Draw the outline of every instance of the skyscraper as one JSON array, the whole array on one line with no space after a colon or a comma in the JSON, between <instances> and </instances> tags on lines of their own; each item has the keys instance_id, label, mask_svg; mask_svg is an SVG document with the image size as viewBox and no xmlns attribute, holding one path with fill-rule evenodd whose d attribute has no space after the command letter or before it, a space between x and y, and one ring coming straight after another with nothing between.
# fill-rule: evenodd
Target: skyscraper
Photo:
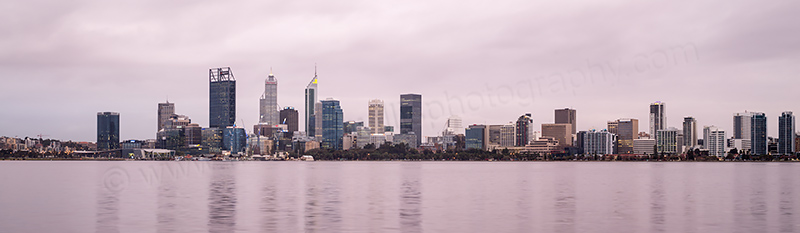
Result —
<instances>
[{"instance_id":1,"label":"skyscraper","mask_svg":"<svg viewBox=\"0 0 800 233\"><path fill-rule=\"evenodd\" d=\"M613 147L614 135L606 130L597 131L593 129L589 131L581 131L580 135L581 139L578 140L582 142L577 146L578 146L584 149L584 154L589 155L604 155L613 154Z\"/></svg>"},{"instance_id":2,"label":"skyscraper","mask_svg":"<svg viewBox=\"0 0 800 233\"><path fill-rule=\"evenodd\" d=\"M111 150L119 148L119 133L120 135L119 127L120 123L119 118L119 113L115 112L97 112L97 141L96 143L98 151Z\"/></svg>"},{"instance_id":3,"label":"skyscraper","mask_svg":"<svg viewBox=\"0 0 800 233\"><path fill-rule=\"evenodd\" d=\"M453 115L455 116L450 116L447 120L443 134L444 135L452 135L465 134L465 130L462 126L462 119L458 116Z\"/></svg>"},{"instance_id":4,"label":"skyscraper","mask_svg":"<svg viewBox=\"0 0 800 233\"><path fill-rule=\"evenodd\" d=\"M157 131L163 129L165 126L165 122L169 119L171 115L175 114L175 112L174 103L169 103L168 101L165 103L158 103L158 118Z\"/></svg>"},{"instance_id":5,"label":"skyscraper","mask_svg":"<svg viewBox=\"0 0 800 233\"><path fill-rule=\"evenodd\" d=\"M385 132L384 125L384 102L378 99L374 99L369 101L368 110L368 123L372 134L382 134Z\"/></svg>"},{"instance_id":6,"label":"skyscraper","mask_svg":"<svg viewBox=\"0 0 800 233\"><path fill-rule=\"evenodd\" d=\"M751 154L758 155L767 155L767 119L765 113L756 112L752 112L751 125Z\"/></svg>"},{"instance_id":7,"label":"skyscraper","mask_svg":"<svg viewBox=\"0 0 800 233\"><path fill-rule=\"evenodd\" d=\"M608 132L612 134L617 135L616 138L617 152L621 154L630 154L634 153L634 139L638 139L638 128L639 124L638 119L618 119L614 121L608 122Z\"/></svg>"},{"instance_id":8,"label":"skyscraper","mask_svg":"<svg viewBox=\"0 0 800 233\"><path fill-rule=\"evenodd\" d=\"M513 147L515 144L515 124L513 123L507 123L501 127L500 134L500 145L503 147Z\"/></svg>"},{"instance_id":9,"label":"skyscraper","mask_svg":"<svg viewBox=\"0 0 800 233\"><path fill-rule=\"evenodd\" d=\"M660 101L656 101L650 105L650 112L649 116L650 120L650 135L656 135L657 131L660 130L665 129L667 124L665 109L665 103Z\"/></svg>"},{"instance_id":10,"label":"skyscraper","mask_svg":"<svg viewBox=\"0 0 800 233\"><path fill-rule=\"evenodd\" d=\"M656 140L657 152L663 154L677 154L679 146L678 145L678 130L673 127L666 129L661 129L656 132Z\"/></svg>"},{"instance_id":11,"label":"skyscraper","mask_svg":"<svg viewBox=\"0 0 800 233\"><path fill-rule=\"evenodd\" d=\"M516 122L515 142L515 146L521 147L528 145L530 141L535 140L530 137L532 131L533 121L531 113L526 113L518 118Z\"/></svg>"},{"instance_id":12,"label":"skyscraper","mask_svg":"<svg viewBox=\"0 0 800 233\"><path fill-rule=\"evenodd\" d=\"M315 131L316 128L314 119L312 119L316 112L315 109L315 104L317 103L318 95L318 79L317 77L316 66L314 76L307 86L305 90L305 114L304 118L305 130L308 136L314 136L318 134Z\"/></svg>"},{"instance_id":13,"label":"skyscraper","mask_svg":"<svg viewBox=\"0 0 800 233\"><path fill-rule=\"evenodd\" d=\"M291 138L294 132L299 130L299 125L298 121L299 115L297 110L296 110L292 107L285 107L284 109L280 111L279 116L280 120L279 124L285 124L287 125L287 129L289 134L288 137Z\"/></svg>"},{"instance_id":14,"label":"skyscraper","mask_svg":"<svg viewBox=\"0 0 800 233\"><path fill-rule=\"evenodd\" d=\"M683 144L685 149L691 149L697 146L698 137L697 132L697 123L696 119L690 116L686 116L688 117L684 117L683 128Z\"/></svg>"},{"instance_id":15,"label":"skyscraper","mask_svg":"<svg viewBox=\"0 0 800 233\"><path fill-rule=\"evenodd\" d=\"M276 79L271 72L268 77L265 81L265 90L260 99L260 116L259 123L264 123L272 125L280 124L278 109L277 96L277 87L278 83Z\"/></svg>"},{"instance_id":16,"label":"skyscraper","mask_svg":"<svg viewBox=\"0 0 800 233\"><path fill-rule=\"evenodd\" d=\"M343 125L343 112L340 106L340 101L328 98L330 99L321 101L322 135L322 140L321 147L331 149L338 150L342 147Z\"/></svg>"},{"instance_id":17,"label":"skyscraper","mask_svg":"<svg viewBox=\"0 0 800 233\"><path fill-rule=\"evenodd\" d=\"M727 141L726 136L726 132L714 126L707 126L703 128L704 132L704 139L703 137L704 144L704 148L709 150L709 155L714 156L720 157L724 157L726 153L726 147ZM683 135L686 137L686 134Z\"/></svg>"},{"instance_id":18,"label":"skyscraper","mask_svg":"<svg viewBox=\"0 0 800 233\"><path fill-rule=\"evenodd\" d=\"M570 132L573 134L577 133L576 132L577 127L576 122L576 109L565 108L563 109L556 109L555 112L555 123L558 124L571 124L572 131Z\"/></svg>"},{"instance_id":19,"label":"skyscraper","mask_svg":"<svg viewBox=\"0 0 800 233\"><path fill-rule=\"evenodd\" d=\"M778 141L778 153L782 155L792 155L795 151L795 117L791 111L784 111L779 118L778 133L779 140Z\"/></svg>"},{"instance_id":20,"label":"skyscraper","mask_svg":"<svg viewBox=\"0 0 800 233\"><path fill-rule=\"evenodd\" d=\"M471 149L488 150L488 128L484 125L470 125L465 131L465 149Z\"/></svg>"},{"instance_id":21,"label":"skyscraper","mask_svg":"<svg viewBox=\"0 0 800 233\"><path fill-rule=\"evenodd\" d=\"M742 113L736 113L733 118L733 139L751 139L751 124L753 113L746 111Z\"/></svg>"},{"instance_id":22,"label":"skyscraper","mask_svg":"<svg viewBox=\"0 0 800 233\"><path fill-rule=\"evenodd\" d=\"M421 95L417 94L401 94L400 119L400 134L407 134L410 132L414 132L416 136L417 145L421 145L422 131L422 99Z\"/></svg>"},{"instance_id":23,"label":"skyscraper","mask_svg":"<svg viewBox=\"0 0 800 233\"><path fill-rule=\"evenodd\" d=\"M209 100L210 112L209 110L210 127L219 128L223 128L234 125L236 116L236 81L230 67L224 67L220 68L213 68L209 70L210 94Z\"/></svg>"}]
</instances>

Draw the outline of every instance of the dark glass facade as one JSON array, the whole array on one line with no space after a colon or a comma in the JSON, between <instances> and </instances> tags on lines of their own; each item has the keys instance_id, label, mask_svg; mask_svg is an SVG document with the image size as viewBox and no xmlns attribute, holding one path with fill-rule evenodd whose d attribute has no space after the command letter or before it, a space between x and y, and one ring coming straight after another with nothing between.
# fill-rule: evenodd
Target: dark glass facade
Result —
<instances>
[{"instance_id":1,"label":"dark glass facade","mask_svg":"<svg viewBox=\"0 0 800 233\"><path fill-rule=\"evenodd\" d=\"M767 155L767 121L766 117L764 113L753 113L751 120L751 154L758 155Z\"/></svg>"},{"instance_id":2,"label":"dark glass facade","mask_svg":"<svg viewBox=\"0 0 800 233\"><path fill-rule=\"evenodd\" d=\"M343 112L340 106L340 102L337 100L323 100L322 103L322 135L323 139L321 145L322 148L338 150L342 147L343 127Z\"/></svg>"},{"instance_id":3,"label":"dark glass facade","mask_svg":"<svg viewBox=\"0 0 800 233\"><path fill-rule=\"evenodd\" d=\"M487 130L486 126L480 125L473 125L465 130L465 137L466 135L465 144L465 149L469 150L470 149L474 149L485 150L484 146L485 144L485 140L489 140L484 136L487 134L486 130Z\"/></svg>"},{"instance_id":4,"label":"dark glass facade","mask_svg":"<svg viewBox=\"0 0 800 233\"><path fill-rule=\"evenodd\" d=\"M113 112L98 112L97 115L97 150L101 151L119 149L119 113Z\"/></svg>"},{"instance_id":5,"label":"dark glass facade","mask_svg":"<svg viewBox=\"0 0 800 233\"><path fill-rule=\"evenodd\" d=\"M236 82L233 75L229 67L225 68L220 68L210 69L209 73L210 77L209 108L209 117L210 121L209 126L213 128L222 128L234 125L236 116Z\"/></svg>"},{"instance_id":6,"label":"dark glass facade","mask_svg":"<svg viewBox=\"0 0 800 233\"><path fill-rule=\"evenodd\" d=\"M223 145L222 146L223 138L223 133L222 129L218 128L203 128L201 133L202 137L202 146L209 149L210 153L220 153L222 149Z\"/></svg>"},{"instance_id":7,"label":"dark glass facade","mask_svg":"<svg viewBox=\"0 0 800 233\"><path fill-rule=\"evenodd\" d=\"M223 130L223 150L228 150L233 155L241 152L245 152L246 145L247 141L247 137L246 132L244 128L228 127Z\"/></svg>"},{"instance_id":8,"label":"dark glass facade","mask_svg":"<svg viewBox=\"0 0 800 233\"><path fill-rule=\"evenodd\" d=\"M778 153L784 155L789 155L794 154L795 149L794 145L795 141L795 118L792 112L783 112L779 118L778 133Z\"/></svg>"},{"instance_id":9,"label":"dark glass facade","mask_svg":"<svg viewBox=\"0 0 800 233\"><path fill-rule=\"evenodd\" d=\"M287 136L285 137L292 138L294 132L299 130L298 120L299 116L298 111L293 108L289 107L287 107L282 110L281 110L279 114L280 116L280 122L281 124L285 124L287 125L288 135L284 135Z\"/></svg>"},{"instance_id":10,"label":"dark glass facade","mask_svg":"<svg viewBox=\"0 0 800 233\"><path fill-rule=\"evenodd\" d=\"M417 137L417 145L421 145L422 131L422 99L421 95L417 94L401 94L400 119L400 134L407 134L410 132L414 132Z\"/></svg>"},{"instance_id":11,"label":"dark glass facade","mask_svg":"<svg viewBox=\"0 0 800 233\"><path fill-rule=\"evenodd\" d=\"M519 117L516 123L515 142L515 146L521 147L527 145L530 140L530 134L531 124L533 124L532 115L529 113Z\"/></svg>"}]
</instances>

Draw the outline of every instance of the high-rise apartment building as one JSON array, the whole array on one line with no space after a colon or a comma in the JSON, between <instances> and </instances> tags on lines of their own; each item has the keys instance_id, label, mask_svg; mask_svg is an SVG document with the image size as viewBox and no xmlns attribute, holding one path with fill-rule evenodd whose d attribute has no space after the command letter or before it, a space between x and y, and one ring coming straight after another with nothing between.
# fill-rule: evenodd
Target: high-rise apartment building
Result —
<instances>
[{"instance_id":1,"label":"high-rise apartment building","mask_svg":"<svg viewBox=\"0 0 800 233\"><path fill-rule=\"evenodd\" d=\"M417 145L421 145L422 131L422 99L421 95L417 94L404 94L400 96L401 101L400 108L400 134L407 134L410 132L414 132L416 136Z\"/></svg>"},{"instance_id":2,"label":"high-rise apartment building","mask_svg":"<svg viewBox=\"0 0 800 233\"><path fill-rule=\"evenodd\" d=\"M157 131L162 129L165 127L165 123L169 118L171 115L175 114L175 110L174 103L169 103L168 101L165 103L158 103L158 118Z\"/></svg>"},{"instance_id":3,"label":"high-rise apartment building","mask_svg":"<svg viewBox=\"0 0 800 233\"><path fill-rule=\"evenodd\" d=\"M119 113L115 112L97 112L97 139L96 143L98 152L99 151L118 149L120 140L119 141L120 129L119 131L120 122Z\"/></svg>"},{"instance_id":4,"label":"high-rise apartment building","mask_svg":"<svg viewBox=\"0 0 800 233\"><path fill-rule=\"evenodd\" d=\"M322 138L321 147L324 148L338 150L342 148L343 126L343 112L340 106L340 101L329 98L325 100L321 101L321 116L322 120L321 122Z\"/></svg>"},{"instance_id":5,"label":"high-rise apartment building","mask_svg":"<svg viewBox=\"0 0 800 233\"><path fill-rule=\"evenodd\" d=\"M576 109L565 108L563 109L556 109L555 112L555 123L558 124L571 124L571 129L572 129L571 133L574 134L577 132L576 115Z\"/></svg>"},{"instance_id":6,"label":"high-rise apartment building","mask_svg":"<svg viewBox=\"0 0 800 233\"><path fill-rule=\"evenodd\" d=\"M304 120L306 135L311 136L318 135L315 131L317 127L315 125L315 119L313 119L316 113L315 108L318 98L318 80L317 73L315 67L315 72L314 76L307 86L305 90L305 113Z\"/></svg>"},{"instance_id":7,"label":"high-rise apartment building","mask_svg":"<svg viewBox=\"0 0 800 233\"><path fill-rule=\"evenodd\" d=\"M374 99L369 101L368 110L368 123L372 134L383 134L385 129L384 128L384 102L378 99Z\"/></svg>"},{"instance_id":8,"label":"high-rise apartment building","mask_svg":"<svg viewBox=\"0 0 800 233\"><path fill-rule=\"evenodd\" d=\"M265 90L260 99L260 116L259 123L264 123L272 125L280 124L277 99L277 88L278 82L274 75L270 73L265 81Z\"/></svg>"},{"instance_id":9,"label":"high-rise apartment building","mask_svg":"<svg viewBox=\"0 0 800 233\"><path fill-rule=\"evenodd\" d=\"M222 68L213 68L209 70L210 93L209 102L210 112L209 110L210 127L221 128L234 125L236 116L236 81L230 67L224 67Z\"/></svg>"},{"instance_id":10,"label":"high-rise apartment building","mask_svg":"<svg viewBox=\"0 0 800 233\"><path fill-rule=\"evenodd\" d=\"M542 137L551 137L558 141L558 146L563 147L572 146L573 140L572 133L571 124L541 124L542 133Z\"/></svg>"},{"instance_id":11,"label":"high-rise apartment building","mask_svg":"<svg viewBox=\"0 0 800 233\"><path fill-rule=\"evenodd\" d=\"M515 136L516 132L514 123L507 123L502 126L500 130L500 146L505 147L513 147L515 144Z\"/></svg>"},{"instance_id":12,"label":"high-rise apartment building","mask_svg":"<svg viewBox=\"0 0 800 233\"><path fill-rule=\"evenodd\" d=\"M656 101L650 105L650 112L649 116L650 120L649 127L650 125L650 135L656 135L657 131L666 128L667 124L666 114L665 103L660 101Z\"/></svg>"},{"instance_id":13,"label":"high-rise apartment building","mask_svg":"<svg viewBox=\"0 0 800 233\"><path fill-rule=\"evenodd\" d=\"M656 131L656 140L657 152L661 154L677 154L679 148L678 143L678 131L676 128L672 127L673 128L663 129Z\"/></svg>"},{"instance_id":14,"label":"high-rise apartment building","mask_svg":"<svg viewBox=\"0 0 800 233\"><path fill-rule=\"evenodd\" d=\"M751 125L751 154L758 155L767 155L767 119L765 113L756 112L752 112Z\"/></svg>"},{"instance_id":15,"label":"high-rise apartment building","mask_svg":"<svg viewBox=\"0 0 800 233\"><path fill-rule=\"evenodd\" d=\"M709 155L711 156L724 157L726 154L726 144L727 146L726 132L714 126L707 126L703 128L703 134L704 148L709 150ZM686 136L684 133L684 137Z\"/></svg>"},{"instance_id":16,"label":"high-rise apartment building","mask_svg":"<svg viewBox=\"0 0 800 233\"><path fill-rule=\"evenodd\" d=\"M778 153L782 155L792 155L796 151L795 144L795 136L796 138L795 129L795 117L791 111L784 111L779 118L778 131L778 138L779 136L778 145Z\"/></svg>"},{"instance_id":17,"label":"high-rise apartment building","mask_svg":"<svg viewBox=\"0 0 800 233\"><path fill-rule=\"evenodd\" d=\"M534 139L530 137L533 132L532 128L533 126L533 121L531 113L526 113L518 118L516 122L515 137L515 145L519 147L525 146L529 144Z\"/></svg>"},{"instance_id":18,"label":"high-rise apartment building","mask_svg":"<svg viewBox=\"0 0 800 233\"><path fill-rule=\"evenodd\" d=\"M733 135L732 135L734 139L751 139L751 123L753 114L746 111L742 113L736 113L733 117Z\"/></svg>"},{"instance_id":19,"label":"high-rise apartment building","mask_svg":"<svg viewBox=\"0 0 800 233\"><path fill-rule=\"evenodd\" d=\"M685 149L691 149L697 146L698 137L697 128L697 123L696 119L690 116L686 116L688 117L684 117L683 126L683 145Z\"/></svg>"},{"instance_id":20,"label":"high-rise apartment building","mask_svg":"<svg viewBox=\"0 0 800 233\"><path fill-rule=\"evenodd\" d=\"M589 155L606 155L613 154L613 143L615 140L615 136L611 133L606 130L597 131L593 129L589 131L581 131L579 134L582 138L578 140L582 143L576 146L583 148L584 154Z\"/></svg>"}]
</instances>

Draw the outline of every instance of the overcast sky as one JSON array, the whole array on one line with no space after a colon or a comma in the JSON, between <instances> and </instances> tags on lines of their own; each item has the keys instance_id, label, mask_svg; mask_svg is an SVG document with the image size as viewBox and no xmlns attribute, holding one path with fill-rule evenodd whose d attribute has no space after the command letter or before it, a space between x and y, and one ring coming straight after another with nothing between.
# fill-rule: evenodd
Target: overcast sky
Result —
<instances>
[{"instance_id":1,"label":"overcast sky","mask_svg":"<svg viewBox=\"0 0 800 233\"><path fill-rule=\"evenodd\" d=\"M368 100L377 98L386 101L386 123L399 130L399 94L416 93L423 95L423 135L432 137L442 131L447 115L461 115L465 124L501 124L513 121L521 114L532 112L536 125L552 122L555 108L577 108L578 130L605 128L606 122L619 118L639 118L641 131L648 131L648 104L658 100L667 104L668 126L680 128L683 116L695 116L700 126L715 125L732 134L732 114L747 110L767 113L769 135L776 136L778 115L784 111L800 111L798 102L800 78L800 2L791 0L759 1L504 1L440 0L418 1L186 1L149 1L13 0L0 2L0 73L0 136L33 137L40 133L59 140L96 141L96 112L113 111L121 113L121 139L155 139L157 103L167 100L176 104L176 112L207 128L209 123L208 68L230 66L237 80L237 123L251 130L258 118L258 99L264 91L264 81L272 68L279 83L278 104L296 107L302 117L303 90L314 74L314 63L318 66L320 100L330 97L341 100L345 120L366 121Z\"/></svg>"}]
</instances>

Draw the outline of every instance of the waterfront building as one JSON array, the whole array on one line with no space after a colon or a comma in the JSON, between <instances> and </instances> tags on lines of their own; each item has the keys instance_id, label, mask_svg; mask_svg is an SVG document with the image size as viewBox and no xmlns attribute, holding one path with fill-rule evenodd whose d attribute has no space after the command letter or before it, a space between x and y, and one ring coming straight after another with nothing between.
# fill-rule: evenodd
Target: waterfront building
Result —
<instances>
[{"instance_id":1,"label":"waterfront building","mask_svg":"<svg viewBox=\"0 0 800 233\"><path fill-rule=\"evenodd\" d=\"M679 149L678 144L678 130L673 127L667 129L663 129L656 131L656 138L657 152L660 154L677 154Z\"/></svg>"},{"instance_id":2,"label":"waterfront building","mask_svg":"<svg viewBox=\"0 0 800 233\"><path fill-rule=\"evenodd\" d=\"M198 126L200 125L195 123L191 123L186 126L185 127L184 131L186 146L197 145L201 145L202 143L202 127Z\"/></svg>"},{"instance_id":3,"label":"waterfront building","mask_svg":"<svg viewBox=\"0 0 800 233\"><path fill-rule=\"evenodd\" d=\"M465 130L462 126L462 119L458 116L449 116L445 125L445 129L442 135L453 135L464 134Z\"/></svg>"},{"instance_id":4,"label":"waterfront building","mask_svg":"<svg viewBox=\"0 0 800 233\"><path fill-rule=\"evenodd\" d=\"M528 144L535 139L530 136L533 132L533 119L531 113L526 113L518 118L516 122L515 133L515 145L518 147L522 147Z\"/></svg>"},{"instance_id":5,"label":"waterfront building","mask_svg":"<svg viewBox=\"0 0 800 233\"><path fill-rule=\"evenodd\" d=\"M321 135L322 139L321 146L323 148L337 150L341 149L342 143L342 136L344 135L343 126L343 111L340 106L340 102L329 97L328 99L321 101L321 129L322 133Z\"/></svg>"},{"instance_id":6,"label":"waterfront building","mask_svg":"<svg viewBox=\"0 0 800 233\"><path fill-rule=\"evenodd\" d=\"M505 147L514 147L515 145L515 139L516 131L515 124L513 123L509 123L504 125L503 125L500 130L500 146Z\"/></svg>"},{"instance_id":7,"label":"waterfront building","mask_svg":"<svg viewBox=\"0 0 800 233\"><path fill-rule=\"evenodd\" d=\"M201 133L202 137L202 143L201 143L204 148L208 148L209 153L221 153L223 146L223 130L219 128L203 128Z\"/></svg>"},{"instance_id":8,"label":"waterfront building","mask_svg":"<svg viewBox=\"0 0 800 233\"><path fill-rule=\"evenodd\" d=\"M392 136L392 140L393 144L397 145L398 144L405 144L410 148L417 148L418 144L416 144L417 142L417 138L414 132L413 131L406 134L396 134Z\"/></svg>"},{"instance_id":9,"label":"waterfront building","mask_svg":"<svg viewBox=\"0 0 800 233\"><path fill-rule=\"evenodd\" d=\"M489 135L488 128L484 125L470 125L465 131L466 140L465 145L465 149L469 150L470 149L488 150L488 141Z\"/></svg>"},{"instance_id":10,"label":"waterfront building","mask_svg":"<svg viewBox=\"0 0 800 233\"><path fill-rule=\"evenodd\" d=\"M357 128L362 127L364 127L364 122L349 121L345 121L344 123L343 121L343 130L344 134L349 134L357 132Z\"/></svg>"},{"instance_id":11,"label":"waterfront building","mask_svg":"<svg viewBox=\"0 0 800 233\"><path fill-rule=\"evenodd\" d=\"M581 147L586 155L605 155L614 154L613 149L613 144L616 136L604 129L600 131L593 129L588 131L582 131L578 134L582 137L578 140L582 143L577 146Z\"/></svg>"},{"instance_id":12,"label":"waterfront building","mask_svg":"<svg viewBox=\"0 0 800 233\"><path fill-rule=\"evenodd\" d=\"M232 126L227 126L223 131L223 150L230 151L231 155L239 154L244 153L246 148L247 142L247 137L245 129L240 127Z\"/></svg>"},{"instance_id":13,"label":"waterfront building","mask_svg":"<svg viewBox=\"0 0 800 233\"><path fill-rule=\"evenodd\" d=\"M714 156L721 157L725 157L727 150L726 152L727 139L726 132L714 126L707 126L703 128L703 132L704 148L709 151L709 155Z\"/></svg>"},{"instance_id":14,"label":"waterfront building","mask_svg":"<svg viewBox=\"0 0 800 233\"><path fill-rule=\"evenodd\" d=\"M119 113L115 112L97 112L97 139L96 143L98 151L113 150L119 148L120 122Z\"/></svg>"},{"instance_id":15,"label":"waterfront building","mask_svg":"<svg viewBox=\"0 0 800 233\"><path fill-rule=\"evenodd\" d=\"M683 144L686 149L692 149L697 147L698 134L697 131L697 123L696 119L690 116L686 116L688 117L684 117L683 126Z\"/></svg>"},{"instance_id":16,"label":"waterfront building","mask_svg":"<svg viewBox=\"0 0 800 233\"><path fill-rule=\"evenodd\" d=\"M752 112L751 122L750 127L751 150L751 154L758 155L767 155L767 119L765 113L756 112Z\"/></svg>"},{"instance_id":17,"label":"waterfront building","mask_svg":"<svg viewBox=\"0 0 800 233\"><path fill-rule=\"evenodd\" d=\"M616 153L623 154L629 154L634 153L634 149L633 140L638 138L639 123L638 119L634 119L618 119L614 121L609 121L607 124L607 131L612 134L617 135L615 144L616 144L617 149Z\"/></svg>"},{"instance_id":18,"label":"waterfront building","mask_svg":"<svg viewBox=\"0 0 800 233\"><path fill-rule=\"evenodd\" d=\"M639 154L650 155L655 153L656 140L654 139L644 138L646 139L634 139L634 154Z\"/></svg>"},{"instance_id":19,"label":"waterfront building","mask_svg":"<svg viewBox=\"0 0 800 233\"><path fill-rule=\"evenodd\" d=\"M784 111L779 118L778 131L778 154L785 155L792 155L796 151L795 144L795 117L791 111Z\"/></svg>"}]
</instances>

